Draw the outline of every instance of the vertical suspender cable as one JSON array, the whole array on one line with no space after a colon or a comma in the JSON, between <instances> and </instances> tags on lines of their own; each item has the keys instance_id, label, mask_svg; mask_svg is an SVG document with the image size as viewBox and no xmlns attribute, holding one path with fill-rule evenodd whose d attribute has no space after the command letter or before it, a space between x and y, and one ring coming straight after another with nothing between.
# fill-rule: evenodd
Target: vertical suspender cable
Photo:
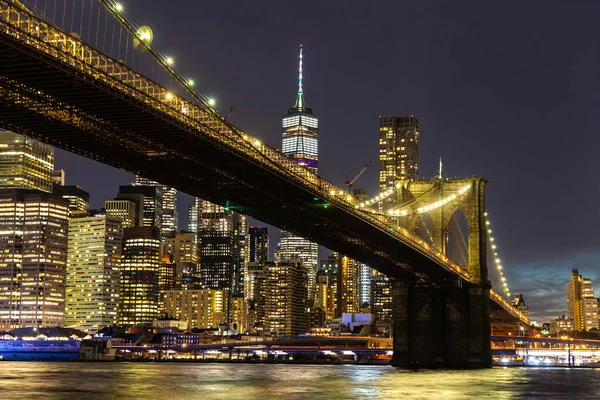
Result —
<instances>
[{"instance_id":1,"label":"vertical suspender cable","mask_svg":"<svg viewBox=\"0 0 600 400\"><path fill-rule=\"evenodd\" d=\"M91 32L92 19L92 15L94 0L90 0L90 10L88 22L88 29L87 36L86 41L87 39L90 43L91 41L91 36L90 38Z\"/></svg>"},{"instance_id":2,"label":"vertical suspender cable","mask_svg":"<svg viewBox=\"0 0 600 400\"><path fill-rule=\"evenodd\" d=\"M97 17L96 30L95 47L98 48L98 37L100 26L100 6L98 9Z\"/></svg>"},{"instance_id":3,"label":"vertical suspender cable","mask_svg":"<svg viewBox=\"0 0 600 400\"><path fill-rule=\"evenodd\" d=\"M74 2L72 9L71 23L70 28L70 33L73 33L74 31L74 27L75 9L75 4Z\"/></svg>"}]
</instances>

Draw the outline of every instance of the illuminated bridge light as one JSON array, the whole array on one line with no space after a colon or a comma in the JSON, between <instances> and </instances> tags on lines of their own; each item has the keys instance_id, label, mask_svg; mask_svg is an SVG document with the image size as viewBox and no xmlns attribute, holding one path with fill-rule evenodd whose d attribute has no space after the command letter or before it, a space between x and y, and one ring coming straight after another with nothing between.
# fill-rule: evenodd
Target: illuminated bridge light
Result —
<instances>
[{"instance_id":1,"label":"illuminated bridge light","mask_svg":"<svg viewBox=\"0 0 600 400\"><path fill-rule=\"evenodd\" d=\"M213 98L209 98L208 100L208 104L210 107L214 107L216 103L216 102Z\"/></svg>"},{"instance_id":2,"label":"illuminated bridge light","mask_svg":"<svg viewBox=\"0 0 600 400\"><path fill-rule=\"evenodd\" d=\"M174 64L174 59L172 57L168 56L164 59L164 61L165 63L170 66Z\"/></svg>"},{"instance_id":3,"label":"illuminated bridge light","mask_svg":"<svg viewBox=\"0 0 600 400\"><path fill-rule=\"evenodd\" d=\"M115 11L120 12L124 11L124 6L120 3L115 3L114 8Z\"/></svg>"}]
</instances>

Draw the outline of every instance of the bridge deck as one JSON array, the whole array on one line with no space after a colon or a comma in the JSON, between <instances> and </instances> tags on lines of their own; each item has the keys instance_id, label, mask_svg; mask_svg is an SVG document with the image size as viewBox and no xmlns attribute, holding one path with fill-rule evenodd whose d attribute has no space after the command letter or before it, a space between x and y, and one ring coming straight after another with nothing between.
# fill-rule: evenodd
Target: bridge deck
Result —
<instances>
[{"instance_id":1,"label":"bridge deck","mask_svg":"<svg viewBox=\"0 0 600 400\"><path fill-rule=\"evenodd\" d=\"M403 279L425 278L436 281L469 280L468 273L431 246L402 228L391 228L383 218L360 206L358 200L250 136L229 125L205 106L189 102L73 37L5 1L0 0L0 126L35 138L80 155L156 180L192 195L223 205L229 205L241 212L273 225L289 230L356 259L390 276Z\"/></svg>"}]
</instances>

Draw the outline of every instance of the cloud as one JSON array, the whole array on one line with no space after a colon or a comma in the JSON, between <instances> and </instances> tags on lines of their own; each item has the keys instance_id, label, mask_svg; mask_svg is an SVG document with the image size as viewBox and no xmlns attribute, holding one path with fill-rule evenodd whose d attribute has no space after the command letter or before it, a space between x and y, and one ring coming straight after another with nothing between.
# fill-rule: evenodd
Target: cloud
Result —
<instances>
[{"instance_id":1,"label":"cloud","mask_svg":"<svg viewBox=\"0 0 600 400\"><path fill-rule=\"evenodd\" d=\"M552 260L539 260L522 263L505 268L505 274L512 292L523 294L525 302L529 306L532 320L542 323L567 313L566 286L570 278L572 269L577 268L584 277L591 278L593 284L600 285L600 253L585 253Z\"/></svg>"}]
</instances>

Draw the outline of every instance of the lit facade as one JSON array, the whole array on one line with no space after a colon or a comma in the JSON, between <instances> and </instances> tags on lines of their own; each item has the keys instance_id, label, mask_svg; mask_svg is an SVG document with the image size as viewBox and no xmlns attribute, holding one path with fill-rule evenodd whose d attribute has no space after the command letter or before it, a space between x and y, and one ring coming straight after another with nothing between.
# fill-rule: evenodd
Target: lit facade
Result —
<instances>
[{"instance_id":1,"label":"lit facade","mask_svg":"<svg viewBox=\"0 0 600 400\"><path fill-rule=\"evenodd\" d=\"M54 192L69 202L69 217L74 218L83 217L87 216L89 205L89 193L77 185L54 185Z\"/></svg>"},{"instance_id":2,"label":"lit facade","mask_svg":"<svg viewBox=\"0 0 600 400\"><path fill-rule=\"evenodd\" d=\"M319 270L317 274L317 283L315 289L315 298L313 307L318 308L324 311L326 320L331 321L337 317L336 284L335 286L336 279L332 279L332 277L323 270Z\"/></svg>"},{"instance_id":3,"label":"lit facade","mask_svg":"<svg viewBox=\"0 0 600 400\"><path fill-rule=\"evenodd\" d=\"M379 121L379 188L381 192L394 188L396 180L403 179L413 180L418 178L419 150L419 119L413 115L401 117L385 116L380 116Z\"/></svg>"},{"instance_id":4,"label":"lit facade","mask_svg":"<svg viewBox=\"0 0 600 400\"><path fill-rule=\"evenodd\" d=\"M164 294L164 290L173 290L199 288L201 285L201 277L199 273L198 262L199 262L198 247L195 234L191 232L179 232L170 237L167 237L161 245L161 270L165 273L165 277L171 276L173 280L171 286L162 286L161 293L161 298Z\"/></svg>"},{"instance_id":5,"label":"lit facade","mask_svg":"<svg viewBox=\"0 0 600 400\"><path fill-rule=\"evenodd\" d=\"M123 228L129 228L137 226L139 220L137 207L136 203L132 200L126 199L116 199L112 200L105 200L105 212L107 216L116 218L120 220Z\"/></svg>"},{"instance_id":6,"label":"lit facade","mask_svg":"<svg viewBox=\"0 0 600 400\"><path fill-rule=\"evenodd\" d=\"M52 178L54 170L54 150L52 146L16 133L0 129L0 189L33 189L51 193L53 189L53 182Z\"/></svg>"},{"instance_id":7,"label":"lit facade","mask_svg":"<svg viewBox=\"0 0 600 400\"><path fill-rule=\"evenodd\" d=\"M138 186L133 185L129 186L120 186L119 189L118 199L128 199L136 201L136 206L138 209L141 207L142 220L138 222L138 226L142 226L149 227L154 226L160 229L162 228L163 191L161 186ZM142 198L142 204L139 204L139 199L141 194Z\"/></svg>"},{"instance_id":8,"label":"lit facade","mask_svg":"<svg viewBox=\"0 0 600 400\"><path fill-rule=\"evenodd\" d=\"M297 98L294 107L290 108L287 114L282 117L282 154L290 158L314 172L318 173L318 119L311 108L306 107L303 90L303 53L301 45L299 57L299 74ZM318 263L318 244L312 242L287 231L281 231L280 249L279 256L281 260L288 260L294 258L300 259L307 273L309 296L312 298L316 281L316 274Z\"/></svg>"},{"instance_id":9,"label":"lit facade","mask_svg":"<svg viewBox=\"0 0 600 400\"><path fill-rule=\"evenodd\" d=\"M243 287L243 265L247 258L247 217L207 201L200 200L198 213L199 229L200 274L204 287L211 289L230 290L237 294L242 293Z\"/></svg>"},{"instance_id":10,"label":"lit facade","mask_svg":"<svg viewBox=\"0 0 600 400\"><path fill-rule=\"evenodd\" d=\"M392 320L393 301L392 296L392 287L393 279L388 277L385 275L374 271L371 284L371 301L370 305L371 313L375 314L378 321L382 321L391 322Z\"/></svg>"},{"instance_id":11,"label":"lit facade","mask_svg":"<svg viewBox=\"0 0 600 400\"><path fill-rule=\"evenodd\" d=\"M349 313L361 313L360 292L360 263L346 256L340 256L340 267L338 271L338 277L337 281L338 287L337 291L339 312L342 314Z\"/></svg>"},{"instance_id":12,"label":"lit facade","mask_svg":"<svg viewBox=\"0 0 600 400\"><path fill-rule=\"evenodd\" d=\"M164 237L178 232L178 222L177 199L177 190L174 188L166 186L146 178L141 177L140 175L136 175L134 186L152 186L159 187L163 197L162 202L162 207L161 212L162 216L161 225L161 235Z\"/></svg>"},{"instance_id":13,"label":"lit facade","mask_svg":"<svg viewBox=\"0 0 600 400\"><path fill-rule=\"evenodd\" d=\"M229 292L224 290L200 289L198 290L181 290L167 291L165 294L165 310L168 315L179 320L187 322L188 329L197 328L216 328L222 322L226 322L228 311L228 302Z\"/></svg>"},{"instance_id":14,"label":"lit facade","mask_svg":"<svg viewBox=\"0 0 600 400\"><path fill-rule=\"evenodd\" d=\"M294 336L306 332L308 328L307 304L308 300L307 275L305 270L297 259L288 261L276 263L270 262L265 265L264 272L263 290L261 291L264 296L264 326L265 332L278 336Z\"/></svg>"},{"instance_id":15,"label":"lit facade","mask_svg":"<svg viewBox=\"0 0 600 400\"><path fill-rule=\"evenodd\" d=\"M269 259L269 232L268 228L264 227L250 226L248 235L249 239L249 252L247 261L262 264L266 263Z\"/></svg>"},{"instance_id":16,"label":"lit facade","mask_svg":"<svg viewBox=\"0 0 600 400\"><path fill-rule=\"evenodd\" d=\"M119 297L119 261L121 252L122 228L120 220L114 217L98 216L94 217L73 218L69 220L66 290L65 325L88 332L95 332L103 327L117 324Z\"/></svg>"},{"instance_id":17,"label":"lit facade","mask_svg":"<svg viewBox=\"0 0 600 400\"><path fill-rule=\"evenodd\" d=\"M158 288L160 261L160 248L159 231L156 226L144 227L127 228L123 230L122 251L120 262L120 301L119 324L124 325L135 325L145 323L149 323L158 317L159 292Z\"/></svg>"},{"instance_id":18,"label":"lit facade","mask_svg":"<svg viewBox=\"0 0 600 400\"><path fill-rule=\"evenodd\" d=\"M236 295L238 296L232 296L231 300L230 321L232 325L232 328L238 332L243 333L249 329L248 318L248 305L246 301L243 296Z\"/></svg>"},{"instance_id":19,"label":"lit facade","mask_svg":"<svg viewBox=\"0 0 600 400\"><path fill-rule=\"evenodd\" d=\"M593 328L599 329L598 312L598 299L594 297L591 279L583 278L577 269L573 268L571 278L567 285L567 302L568 316L573 322L573 329L576 331L588 331Z\"/></svg>"},{"instance_id":20,"label":"lit facade","mask_svg":"<svg viewBox=\"0 0 600 400\"><path fill-rule=\"evenodd\" d=\"M65 301L65 284L67 268L68 203L59 196L34 190L0 190L0 331L23 327L45 327L62 326L64 321Z\"/></svg>"}]
</instances>

